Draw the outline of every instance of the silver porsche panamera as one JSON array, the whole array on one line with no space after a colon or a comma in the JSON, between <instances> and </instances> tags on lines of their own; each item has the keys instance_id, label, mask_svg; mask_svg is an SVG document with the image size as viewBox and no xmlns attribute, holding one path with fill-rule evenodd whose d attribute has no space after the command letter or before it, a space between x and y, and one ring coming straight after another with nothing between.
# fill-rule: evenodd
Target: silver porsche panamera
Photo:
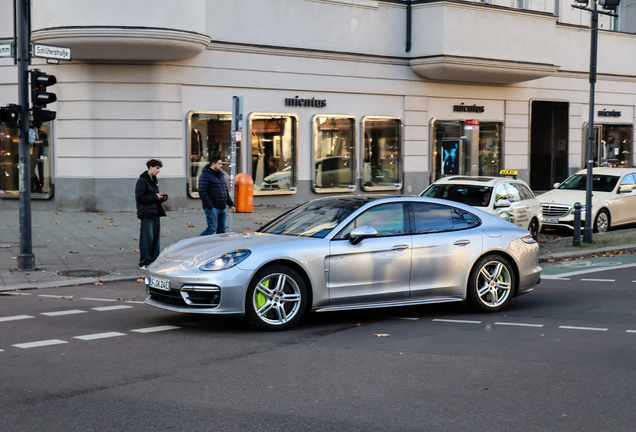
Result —
<instances>
[{"instance_id":1,"label":"silver porsche panamera","mask_svg":"<svg viewBox=\"0 0 636 432\"><path fill-rule=\"evenodd\" d=\"M265 330L282 330L294 325L305 313L313 312L465 301L479 311L496 311L502 309L516 296L529 292L540 281L539 248L529 232L502 219L466 205L444 200L418 197L323 197L301 205L273 220L256 232L234 233L185 239L166 248L149 268L146 280L147 304L170 311L190 313L244 315L252 325Z\"/></svg>"}]
</instances>

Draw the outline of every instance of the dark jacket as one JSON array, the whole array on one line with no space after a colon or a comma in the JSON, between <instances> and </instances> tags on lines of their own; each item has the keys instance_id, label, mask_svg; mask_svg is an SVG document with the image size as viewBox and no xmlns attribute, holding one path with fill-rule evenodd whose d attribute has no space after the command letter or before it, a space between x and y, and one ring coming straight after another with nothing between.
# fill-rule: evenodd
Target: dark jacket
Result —
<instances>
[{"instance_id":1,"label":"dark jacket","mask_svg":"<svg viewBox=\"0 0 636 432\"><path fill-rule=\"evenodd\" d=\"M164 200L160 200L157 196L159 192L159 187L157 178L151 179L147 171L145 171L140 176L136 184L135 190L135 194L137 210L137 218L144 218L166 216L161 203Z\"/></svg>"},{"instance_id":2,"label":"dark jacket","mask_svg":"<svg viewBox=\"0 0 636 432\"><path fill-rule=\"evenodd\" d=\"M212 170L208 164L203 169L202 173L199 179L199 193L202 203L204 209L210 209L214 208L219 209L225 209L226 205L231 207L235 206L230 196L223 173L219 171Z\"/></svg>"}]
</instances>

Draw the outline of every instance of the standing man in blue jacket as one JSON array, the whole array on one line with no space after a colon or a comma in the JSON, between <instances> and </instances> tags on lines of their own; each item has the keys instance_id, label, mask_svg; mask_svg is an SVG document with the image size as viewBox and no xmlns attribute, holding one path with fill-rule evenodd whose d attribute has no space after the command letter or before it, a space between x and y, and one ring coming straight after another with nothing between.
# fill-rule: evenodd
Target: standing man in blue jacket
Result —
<instances>
[{"instance_id":1,"label":"standing man in blue jacket","mask_svg":"<svg viewBox=\"0 0 636 432\"><path fill-rule=\"evenodd\" d=\"M157 177L163 164L160 160L152 159L146 163L148 169L141 174L136 184L135 193L137 212L137 216L141 221L139 243L140 254L139 269L145 270L150 264L156 260L160 252L160 217L167 216L161 204L168 199L168 195L160 193Z\"/></svg>"},{"instance_id":2,"label":"standing man in blue jacket","mask_svg":"<svg viewBox=\"0 0 636 432\"><path fill-rule=\"evenodd\" d=\"M207 223L207 228L200 234L201 236L214 234L216 233L220 234L226 232L226 205L231 208L233 214L235 210L234 204L227 187L222 169L221 157L216 156L210 157L210 164L205 166L199 179L198 189L206 217Z\"/></svg>"}]
</instances>

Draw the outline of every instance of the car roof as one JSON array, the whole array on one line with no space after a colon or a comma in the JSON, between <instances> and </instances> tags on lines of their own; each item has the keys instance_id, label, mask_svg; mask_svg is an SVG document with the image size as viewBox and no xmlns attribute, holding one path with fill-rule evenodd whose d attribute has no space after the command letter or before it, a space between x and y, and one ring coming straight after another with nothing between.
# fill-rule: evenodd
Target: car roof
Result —
<instances>
[{"instance_id":1,"label":"car roof","mask_svg":"<svg viewBox=\"0 0 636 432\"><path fill-rule=\"evenodd\" d=\"M616 176L621 176L627 173L636 173L636 168L621 168L599 167L594 167L592 173L593 174L607 175ZM577 172L576 174L587 174L587 169L584 169Z\"/></svg>"},{"instance_id":2,"label":"car roof","mask_svg":"<svg viewBox=\"0 0 636 432\"><path fill-rule=\"evenodd\" d=\"M511 177L500 177L478 176L453 176L441 178L432 184L460 184L464 185L487 186L493 186L497 184L505 182L527 184L522 180L518 179L514 179Z\"/></svg>"}]
</instances>

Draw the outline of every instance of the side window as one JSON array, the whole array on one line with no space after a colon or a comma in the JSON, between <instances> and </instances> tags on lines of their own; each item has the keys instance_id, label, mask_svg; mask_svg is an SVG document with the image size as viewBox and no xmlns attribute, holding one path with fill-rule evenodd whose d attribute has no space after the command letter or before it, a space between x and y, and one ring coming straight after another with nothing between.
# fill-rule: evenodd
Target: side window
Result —
<instances>
[{"instance_id":1,"label":"side window","mask_svg":"<svg viewBox=\"0 0 636 432\"><path fill-rule=\"evenodd\" d=\"M526 186L522 184L515 184L520 191L524 200L527 199L534 199L535 197L531 190Z\"/></svg>"},{"instance_id":2,"label":"side window","mask_svg":"<svg viewBox=\"0 0 636 432\"><path fill-rule=\"evenodd\" d=\"M522 199L518 190L514 185L510 184L505 184L508 194L508 200L512 203L518 202Z\"/></svg>"},{"instance_id":3,"label":"side window","mask_svg":"<svg viewBox=\"0 0 636 432\"><path fill-rule=\"evenodd\" d=\"M339 239L344 239L349 238L349 233L354 229L361 226L368 225L375 229L378 233L377 237L384 237L402 235L406 233L405 224L405 215L403 203L391 203L376 206L368 210L361 214L355 219L342 231L334 238Z\"/></svg>"},{"instance_id":4,"label":"side window","mask_svg":"<svg viewBox=\"0 0 636 432\"><path fill-rule=\"evenodd\" d=\"M412 203L415 223L415 233L420 234L436 232L449 231L453 230L453 217L451 214L451 207L436 204L426 203Z\"/></svg>"},{"instance_id":5,"label":"side window","mask_svg":"<svg viewBox=\"0 0 636 432\"><path fill-rule=\"evenodd\" d=\"M497 188L496 190L495 201L496 202L501 199L504 199L508 200L508 194L506 189L505 184L500 184Z\"/></svg>"},{"instance_id":6,"label":"side window","mask_svg":"<svg viewBox=\"0 0 636 432\"><path fill-rule=\"evenodd\" d=\"M475 227L480 225L480 220L473 214L463 210L457 208L453 208L452 210L453 230L459 230L466 229Z\"/></svg>"},{"instance_id":7,"label":"side window","mask_svg":"<svg viewBox=\"0 0 636 432\"><path fill-rule=\"evenodd\" d=\"M636 187L635 182L633 174L627 174L623 179L621 182L620 186L629 186L633 191Z\"/></svg>"}]
</instances>

